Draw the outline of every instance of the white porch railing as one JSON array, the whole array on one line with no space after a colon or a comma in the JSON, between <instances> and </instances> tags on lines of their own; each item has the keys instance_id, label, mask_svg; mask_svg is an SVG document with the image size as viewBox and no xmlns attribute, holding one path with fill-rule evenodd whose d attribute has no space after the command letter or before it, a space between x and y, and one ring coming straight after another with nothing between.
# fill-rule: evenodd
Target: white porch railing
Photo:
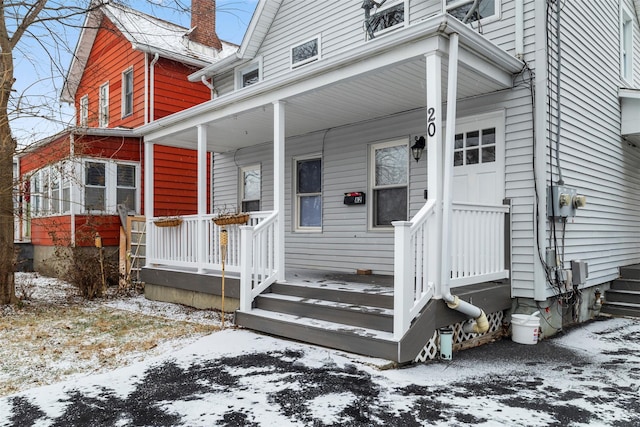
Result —
<instances>
[{"instance_id":1,"label":"white porch railing","mask_svg":"<svg viewBox=\"0 0 640 427\"><path fill-rule=\"evenodd\" d=\"M241 250L240 305L240 311L250 311L254 299L277 279L277 264L276 260L277 244L278 213L274 212L256 226L241 226Z\"/></svg>"},{"instance_id":2,"label":"white porch railing","mask_svg":"<svg viewBox=\"0 0 640 427\"><path fill-rule=\"evenodd\" d=\"M411 221L400 221L392 222L395 228L394 281L394 338L398 340L407 332L412 321L433 296L436 290L435 285L438 281L434 264L438 258L434 253L440 249L437 244L437 225L434 200L428 200L424 206ZM509 272L505 266L505 216L509 211L509 206L482 205L463 203L454 203L452 209L452 238L451 247L452 255L450 288L493 280L508 278Z\"/></svg>"},{"instance_id":3,"label":"white porch railing","mask_svg":"<svg viewBox=\"0 0 640 427\"><path fill-rule=\"evenodd\" d=\"M503 279L509 277L509 271L505 266L505 216L509 211L509 205L481 205L465 203L453 203L452 212L451 257L451 275L450 286L454 287L487 281Z\"/></svg>"},{"instance_id":4,"label":"white porch railing","mask_svg":"<svg viewBox=\"0 0 640 427\"><path fill-rule=\"evenodd\" d=\"M214 224L213 219L214 215L187 215L179 218L183 221L178 225L171 227L159 227L153 222L160 218L148 219L147 230L147 264L155 264L179 267L195 268L200 271L207 270L221 270L222 266L220 247L220 227ZM240 229L236 226L227 226L228 237L227 256L225 263L225 271L233 273L240 273ZM270 212L252 212L248 224L254 226L269 216Z\"/></svg>"}]
</instances>

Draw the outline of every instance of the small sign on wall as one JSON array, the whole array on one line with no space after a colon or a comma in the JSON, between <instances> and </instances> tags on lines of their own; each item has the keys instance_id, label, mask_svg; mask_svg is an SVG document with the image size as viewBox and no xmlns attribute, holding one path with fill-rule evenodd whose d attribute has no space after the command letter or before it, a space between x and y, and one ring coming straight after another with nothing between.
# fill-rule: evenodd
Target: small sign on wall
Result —
<instances>
[{"instance_id":1,"label":"small sign on wall","mask_svg":"<svg viewBox=\"0 0 640 427\"><path fill-rule=\"evenodd\" d=\"M365 203L365 193L363 192L347 192L349 193L344 193L344 204L347 205L364 205Z\"/></svg>"}]
</instances>

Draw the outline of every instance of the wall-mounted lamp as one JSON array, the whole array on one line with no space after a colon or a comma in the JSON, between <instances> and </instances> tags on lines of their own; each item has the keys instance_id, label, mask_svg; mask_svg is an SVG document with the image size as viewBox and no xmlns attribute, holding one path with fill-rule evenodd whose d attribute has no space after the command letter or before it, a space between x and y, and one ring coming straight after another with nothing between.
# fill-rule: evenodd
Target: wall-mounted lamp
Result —
<instances>
[{"instance_id":1,"label":"wall-mounted lamp","mask_svg":"<svg viewBox=\"0 0 640 427\"><path fill-rule=\"evenodd\" d=\"M417 135L415 138L415 142L411 147L413 157L416 161L417 162L419 161L426 145L426 141L423 135L419 137Z\"/></svg>"}]
</instances>

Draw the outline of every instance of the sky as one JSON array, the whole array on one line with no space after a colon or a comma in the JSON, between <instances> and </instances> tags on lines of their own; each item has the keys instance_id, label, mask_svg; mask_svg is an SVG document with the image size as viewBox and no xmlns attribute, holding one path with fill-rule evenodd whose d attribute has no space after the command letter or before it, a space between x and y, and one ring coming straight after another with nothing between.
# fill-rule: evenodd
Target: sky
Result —
<instances>
[{"instance_id":1,"label":"sky","mask_svg":"<svg viewBox=\"0 0 640 427\"><path fill-rule=\"evenodd\" d=\"M62 131L72 121L74 112L72 108L59 100L65 74L71 62L72 52L78 40L83 19L77 18L72 26L64 26L52 24L55 39L49 31L36 27L22 38L14 53L15 70L14 99L15 110L27 110L29 117L12 117L11 124L14 135L22 146ZM216 27L218 35L222 40L240 44L259 0L218 0L216 4L217 8ZM118 0L130 7L142 11L188 28L190 24L190 16L188 12L177 13L177 4L189 5L191 0ZM37 105L32 109L25 109L25 105ZM50 52L55 52L52 60Z\"/></svg>"}]
</instances>

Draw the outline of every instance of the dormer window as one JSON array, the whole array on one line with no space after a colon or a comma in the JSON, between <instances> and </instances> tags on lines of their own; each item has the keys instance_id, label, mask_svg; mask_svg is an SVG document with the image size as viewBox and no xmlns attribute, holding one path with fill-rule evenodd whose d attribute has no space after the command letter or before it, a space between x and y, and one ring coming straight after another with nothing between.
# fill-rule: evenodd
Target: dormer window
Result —
<instances>
[{"instance_id":1,"label":"dormer window","mask_svg":"<svg viewBox=\"0 0 640 427\"><path fill-rule=\"evenodd\" d=\"M487 18L497 16L499 12L495 0L445 0L446 4L446 9L448 13L464 23L468 23L483 20Z\"/></svg>"},{"instance_id":2,"label":"dormer window","mask_svg":"<svg viewBox=\"0 0 640 427\"><path fill-rule=\"evenodd\" d=\"M407 9L405 0L399 1L390 1L381 7L376 6L380 3L370 1L363 4L365 11L365 26L367 34L370 39L374 38L382 33L390 31L404 26L407 21L406 13Z\"/></svg>"},{"instance_id":3,"label":"dormer window","mask_svg":"<svg viewBox=\"0 0 640 427\"><path fill-rule=\"evenodd\" d=\"M250 86L259 82L262 80L262 58L257 59L259 60L253 62L246 66L236 69L235 74L235 88L239 89Z\"/></svg>"},{"instance_id":4,"label":"dormer window","mask_svg":"<svg viewBox=\"0 0 640 427\"><path fill-rule=\"evenodd\" d=\"M316 61L320 58L320 35L294 46L291 49L291 67L294 68Z\"/></svg>"}]
</instances>

